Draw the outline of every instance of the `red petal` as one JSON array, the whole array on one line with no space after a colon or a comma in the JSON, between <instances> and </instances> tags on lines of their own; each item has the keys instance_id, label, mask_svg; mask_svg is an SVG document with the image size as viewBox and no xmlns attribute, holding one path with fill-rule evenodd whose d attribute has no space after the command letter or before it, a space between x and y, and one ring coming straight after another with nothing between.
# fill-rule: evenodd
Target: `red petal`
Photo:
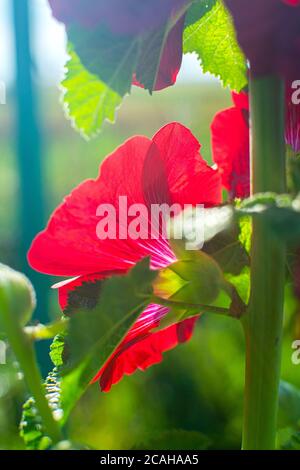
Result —
<instances>
[{"instance_id":1,"label":"red petal","mask_svg":"<svg viewBox=\"0 0 300 470\"><path fill-rule=\"evenodd\" d=\"M237 108L230 108L217 114L211 126L212 136L212 140L213 158L221 173L223 185L230 193L231 198L244 198L249 196L250 192L250 167L249 144L249 129L247 111Z\"/></svg>"},{"instance_id":2,"label":"red petal","mask_svg":"<svg viewBox=\"0 0 300 470\"><path fill-rule=\"evenodd\" d=\"M201 147L198 141L193 135L189 129L178 123L171 123L162 128L154 137L153 140L157 146L165 163L169 189L173 203L183 204L203 204L207 206L216 205L220 203L222 199L221 188L221 183L218 171L210 167L201 156L199 152Z\"/></svg>"},{"instance_id":3,"label":"red petal","mask_svg":"<svg viewBox=\"0 0 300 470\"><path fill-rule=\"evenodd\" d=\"M191 338L194 326L198 316L156 332L151 331L159 327L160 321L168 312L168 308L152 304L141 314L126 336L95 377L92 382L99 380L103 391L109 391L112 385L120 381L125 374L128 375L134 373L137 369L144 370L152 365L162 361L162 353L174 348L179 344L185 342ZM104 275L94 274L96 275L85 276L55 285L59 288L59 297L61 308L64 310L68 303L68 296L71 291L85 282L92 282L98 279L102 279Z\"/></svg>"},{"instance_id":4,"label":"red petal","mask_svg":"<svg viewBox=\"0 0 300 470\"><path fill-rule=\"evenodd\" d=\"M138 369L145 370L152 365L159 363L163 358L163 353L174 348L179 344L187 341L191 338L196 321L199 317L195 317L173 325L165 329L155 332L147 332L131 337L130 333L123 341L114 354L107 362L93 380L93 382L99 380L102 391L108 392L113 384L119 382L124 375L129 375L133 373Z\"/></svg>"}]
</instances>

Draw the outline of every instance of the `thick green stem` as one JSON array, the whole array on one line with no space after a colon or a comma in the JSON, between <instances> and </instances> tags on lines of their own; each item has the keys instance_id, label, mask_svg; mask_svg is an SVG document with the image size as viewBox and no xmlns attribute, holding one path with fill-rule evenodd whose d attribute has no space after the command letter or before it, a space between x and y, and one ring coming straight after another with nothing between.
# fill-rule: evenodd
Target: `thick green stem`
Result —
<instances>
[{"instance_id":1,"label":"thick green stem","mask_svg":"<svg viewBox=\"0 0 300 470\"><path fill-rule=\"evenodd\" d=\"M285 246L271 234L263 220L254 220L251 259L251 296L249 312L245 318L246 348L246 371L243 449L250 450L270 450L275 448L280 372L283 305L284 295L285 265ZM282 193L286 190L284 130L284 85L279 79L272 77L250 80L251 118L251 126L252 190L253 194L261 192L271 191Z\"/></svg>"},{"instance_id":2,"label":"thick green stem","mask_svg":"<svg viewBox=\"0 0 300 470\"><path fill-rule=\"evenodd\" d=\"M45 390L43 384L43 380L37 365L37 360L32 342L28 336L22 329L12 314L16 312L11 312L4 293L0 291L0 301L1 317L4 324L6 333L10 344L20 365L20 367L23 373L28 386L34 398L36 406L42 419L44 427L48 435L54 444L63 439L59 425L54 418L45 395Z\"/></svg>"}]
</instances>

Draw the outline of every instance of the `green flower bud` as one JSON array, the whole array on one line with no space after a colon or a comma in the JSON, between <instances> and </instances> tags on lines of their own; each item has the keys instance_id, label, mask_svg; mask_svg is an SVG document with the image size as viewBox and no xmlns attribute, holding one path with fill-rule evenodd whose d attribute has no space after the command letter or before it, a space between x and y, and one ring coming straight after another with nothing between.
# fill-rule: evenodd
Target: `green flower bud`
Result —
<instances>
[{"instance_id":1,"label":"green flower bud","mask_svg":"<svg viewBox=\"0 0 300 470\"><path fill-rule=\"evenodd\" d=\"M185 260L179 260L168 267L160 271L155 283L154 288L155 295L161 298L174 301L196 304L211 305L218 297L221 290L225 288L225 282L222 271L217 263L209 256L203 252L199 251L189 252L189 258Z\"/></svg>"},{"instance_id":2,"label":"green flower bud","mask_svg":"<svg viewBox=\"0 0 300 470\"><path fill-rule=\"evenodd\" d=\"M36 299L34 290L29 280L22 274L0 263L0 331L5 333L9 315L12 321L17 321L20 326L25 326L30 320L36 304Z\"/></svg>"}]
</instances>

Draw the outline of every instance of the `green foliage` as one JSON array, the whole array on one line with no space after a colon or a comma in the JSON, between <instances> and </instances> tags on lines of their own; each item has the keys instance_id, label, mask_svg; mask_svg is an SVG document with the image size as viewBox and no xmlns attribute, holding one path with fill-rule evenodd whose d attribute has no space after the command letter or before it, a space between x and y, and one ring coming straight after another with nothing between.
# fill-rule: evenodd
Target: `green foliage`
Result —
<instances>
[{"instance_id":1,"label":"green foliage","mask_svg":"<svg viewBox=\"0 0 300 470\"><path fill-rule=\"evenodd\" d=\"M149 260L145 259L134 267L126 276L117 276L101 282L101 295L92 309L81 309L70 317L68 333L64 348L64 366L61 370L62 374L61 387L62 392L61 399L65 420L74 405L88 386L90 382L118 345L139 315L150 302L152 291L152 284L157 274L149 269ZM55 360L60 362L61 342L59 341L55 347ZM78 299L78 295L75 290L70 294Z\"/></svg>"},{"instance_id":2,"label":"green foliage","mask_svg":"<svg viewBox=\"0 0 300 470\"><path fill-rule=\"evenodd\" d=\"M68 30L68 37L83 65L91 74L95 75L109 87L121 96L123 96L130 91L132 78L136 66L139 49L139 36L119 36L111 32L103 25L96 28L82 28L76 25L72 25Z\"/></svg>"},{"instance_id":3,"label":"green foliage","mask_svg":"<svg viewBox=\"0 0 300 470\"><path fill-rule=\"evenodd\" d=\"M210 10L215 4L217 0L194 0L193 4L190 7L187 12L185 20L185 27L195 23Z\"/></svg>"},{"instance_id":4,"label":"green foliage","mask_svg":"<svg viewBox=\"0 0 300 470\"><path fill-rule=\"evenodd\" d=\"M249 215L253 218L263 219L275 236L288 243L298 242L300 235L300 200L299 196L294 200L288 195L279 195L272 193L261 193L263 194L258 194L248 199L244 200L237 211L238 216Z\"/></svg>"},{"instance_id":5,"label":"green foliage","mask_svg":"<svg viewBox=\"0 0 300 470\"><path fill-rule=\"evenodd\" d=\"M59 367L63 365L63 361L64 341L64 336L60 334L54 338L54 340L50 347L50 357L55 367L59 368Z\"/></svg>"},{"instance_id":6,"label":"green foliage","mask_svg":"<svg viewBox=\"0 0 300 470\"><path fill-rule=\"evenodd\" d=\"M240 49L236 39L235 32L230 15L223 5L222 1L217 0L216 4L202 17L196 22L187 26L184 32L184 53L195 52L201 62L204 71L209 72L220 78L224 86L228 86L232 89L239 91L247 85L247 79L246 77L247 69L245 57Z\"/></svg>"},{"instance_id":7,"label":"green foliage","mask_svg":"<svg viewBox=\"0 0 300 470\"><path fill-rule=\"evenodd\" d=\"M68 319L64 317L52 323L46 325L40 324L33 326L27 326L25 329L26 334L31 340L36 341L51 339L55 337L64 331L67 325Z\"/></svg>"},{"instance_id":8,"label":"green foliage","mask_svg":"<svg viewBox=\"0 0 300 470\"><path fill-rule=\"evenodd\" d=\"M289 383L284 381L280 381L279 398L279 409L278 424L279 428L292 427L296 428L300 423L300 390L296 387Z\"/></svg>"},{"instance_id":9,"label":"green foliage","mask_svg":"<svg viewBox=\"0 0 300 470\"><path fill-rule=\"evenodd\" d=\"M23 411L20 426L20 434L23 439L28 450L47 450L51 445L51 440L47 435L46 431L44 428L42 420L36 407L34 399L30 398L23 406ZM48 375L45 384L46 395L50 407L56 419L60 419L61 415L60 402L60 390L58 372L56 368Z\"/></svg>"},{"instance_id":10,"label":"green foliage","mask_svg":"<svg viewBox=\"0 0 300 470\"><path fill-rule=\"evenodd\" d=\"M69 52L70 58L66 65L66 74L62 84L64 91L63 99L65 104L67 114L72 120L77 129L86 137L93 137L100 131L101 127L105 120L114 123L116 111L122 101L122 97L96 76L85 69L77 55L70 45Z\"/></svg>"},{"instance_id":11,"label":"green foliage","mask_svg":"<svg viewBox=\"0 0 300 470\"><path fill-rule=\"evenodd\" d=\"M177 430L173 430L161 432L154 436L147 436L139 442L139 444L134 447L134 450L201 450L205 450L209 448L211 444L210 439L201 433L195 431Z\"/></svg>"},{"instance_id":12,"label":"green foliage","mask_svg":"<svg viewBox=\"0 0 300 470\"><path fill-rule=\"evenodd\" d=\"M300 432L295 432L297 433L292 434L288 440L282 446L281 450L300 450Z\"/></svg>"}]
</instances>

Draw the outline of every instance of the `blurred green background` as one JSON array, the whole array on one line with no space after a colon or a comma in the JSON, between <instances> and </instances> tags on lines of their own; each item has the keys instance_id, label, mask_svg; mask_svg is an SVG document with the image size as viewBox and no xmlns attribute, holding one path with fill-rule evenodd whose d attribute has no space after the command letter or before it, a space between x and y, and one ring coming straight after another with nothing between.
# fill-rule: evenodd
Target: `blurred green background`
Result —
<instances>
[{"instance_id":1,"label":"blurred green background","mask_svg":"<svg viewBox=\"0 0 300 470\"><path fill-rule=\"evenodd\" d=\"M72 440L99 449L128 449L143 444L169 430L200 431L210 439L210 448L240 448L244 373L243 369L244 343L241 327L238 322L211 315L201 318L192 341L166 354L163 363L153 367L145 373L139 372L114 386L109 394L102 394L97 384L91 386L72 414L69 426ZM179 121L191 129L202 145L201 155L211 163L210 134L210 125L216 112L230 105L230 93L215 81L204 79L198 82L182 81L172 88L151 96L142 90L135 88L131 96L126 98L119 112L115 125L106 124L98 138L88 143L74 130L66 119L59 101L60 94L57 86L35 82L35 89L38 99L38 111L42 143L42 179L45 196L45 212L46 220L65 195L85 178L96 177L101 161L120 144L132 135L141 134L151 137L161 126L171 121ZM12 85L8 91L6 106L0 106L0 244L1 262L20 269L19 249L21 232L20 221L20 176L16 159L15 91ZM20 449L24 445L18 435L21 406L28 395L13 358L8 350L7 365L0 365L0 449ZM283 377L300 386L300 368L291 364L291 344L295 329L291 317L295 312L295 304L287 302L286 310L287 318ZM53 279L40 276L40 283L47 283L46 288L49 320L60 315L55 293L50 289ZM44 372L49 365L45 350L40 356Z\"/></svg>"}]
</instances>

